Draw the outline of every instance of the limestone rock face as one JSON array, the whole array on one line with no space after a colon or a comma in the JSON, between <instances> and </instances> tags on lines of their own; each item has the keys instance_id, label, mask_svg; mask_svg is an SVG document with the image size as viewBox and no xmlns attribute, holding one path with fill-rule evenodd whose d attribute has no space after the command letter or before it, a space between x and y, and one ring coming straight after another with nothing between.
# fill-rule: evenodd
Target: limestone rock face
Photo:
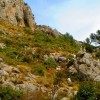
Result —
<instances>
[{"instance_id":1,"label":"limestone rock face","mask_svg":"<svg viewBox=\"0 0 100 100\"><path fill-rule=\"evenodd\" d=\"M7 20L14 25L17 25L23 27L28 26L34 30L34 28L35 24L34 19L32 15L32 12L29 6L22 1L24 0L0 0L0 20Z\"/></svg>"},{"instance_id":2,"label":"limestone rock face","mask_svg":"<svg viewBox=\"0 0 100 100\"><path fill-rule=\"evenodd\" d=\"M24 16L24 20L27 26L28 26L32 29L34 30L35 26L35 23L34 18L32 14L32 12L30 8L27 4L24 4L24 10L23 8Z\"/></svg>"},{"instance_id":3,"label":"limestone rock face","mask_svg":"<svg viewBox=\"0 0 100 100\"><path fill-rule=\"evenodd\" d=\"M92 55L88 53L83 53L85 54L80 54L76 59L73 65L72 67L71 65L70 72L75 73L76 73L75 69L81 73L82 74L89 77L95 81L100 81L100 61L92 57Z\"/></svg>"}]
</instances>

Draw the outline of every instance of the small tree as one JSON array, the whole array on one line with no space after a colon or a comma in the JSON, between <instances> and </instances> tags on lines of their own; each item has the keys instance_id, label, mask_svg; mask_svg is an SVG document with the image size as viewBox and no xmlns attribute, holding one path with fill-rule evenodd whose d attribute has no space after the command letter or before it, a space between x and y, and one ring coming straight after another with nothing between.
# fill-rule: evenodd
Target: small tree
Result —
<instances>
[{"instance_id":1,"label":"small tree","mask_svg":"<svg viewBox=\"0 0 100 100\"><path fill-rule=\"evenodd\" d=\"M100 44L100 30L99 30L95 33L91 33L90 37L91 41L95 43Z\"/></svg>"},{"instance_id":2,"label":"small tree","mask_svg":"<svg viewBox=\"0 0 100 100\"><path fill-rule=\"evenodd\" d=\"M91 40L88 38L87 37L85 41L87 44L91 44Z\"/></svg>"}]
</instances>

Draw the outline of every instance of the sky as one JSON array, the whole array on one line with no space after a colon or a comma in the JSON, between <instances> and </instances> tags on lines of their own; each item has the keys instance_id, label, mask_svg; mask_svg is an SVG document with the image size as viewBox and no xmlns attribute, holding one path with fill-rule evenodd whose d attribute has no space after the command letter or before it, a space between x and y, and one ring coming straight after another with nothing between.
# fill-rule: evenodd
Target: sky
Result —
<instances>
[{"instance_id":1,"label":"sky","mask_svg":"<svg viewBox=\"0 0 100 100\"><path fill-rule=\"evenodd\" d=\"M33 13L35 17L35 20L38 25L46 25L52 27L53 29L57 29L59 31L63 34L65 34L67 32L71 34L75 39L79 41L83 41L92 33L96 33L97 30L100 29L100 0L23 0L27 3L28 3L31 8Z\"/></svg>"}]
</instances>

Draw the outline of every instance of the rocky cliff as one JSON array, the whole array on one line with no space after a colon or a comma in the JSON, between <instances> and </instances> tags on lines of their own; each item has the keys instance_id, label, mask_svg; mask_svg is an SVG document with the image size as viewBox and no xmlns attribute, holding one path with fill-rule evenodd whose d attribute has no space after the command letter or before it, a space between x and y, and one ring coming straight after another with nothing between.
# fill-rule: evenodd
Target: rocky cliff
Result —
<instances>
[{"instance_id":1,"label":"rocky cliff","mask_svg":"<svg viewBox=\"0 0 100 100\"><path fill-rule=\"evenodd\" d=\"M34 16L33 18L32 12L29 6L22 1L24 0L0 0L0 20L7 20L13 24L13 25L17 25L23 27L27 26L34 30L35 26Z\"/></svg>"}]
</instances>

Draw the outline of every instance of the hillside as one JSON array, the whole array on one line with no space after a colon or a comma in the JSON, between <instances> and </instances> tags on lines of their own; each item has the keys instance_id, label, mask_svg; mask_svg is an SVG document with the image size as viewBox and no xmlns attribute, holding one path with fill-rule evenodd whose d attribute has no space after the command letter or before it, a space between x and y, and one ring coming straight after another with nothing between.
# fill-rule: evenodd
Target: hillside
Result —
<instances>
[{"instance_id":1,"label":"hillside","mask_svg":"<svg viewBox=\"0 0 100 100\"><path fill-rule=\"evenodd\" d=\"M18 85L20 86L22 83L27 89L26 83L28 84L30 83L36 85L35 87L41 86L42 87L47 87L47 89L49 89L53 86L54 80L55 75L57 74L56 69L58 65L58 67L60 66L62 70L61 73L65 69L66 65L67 57L68 57L72 54L70 53L77 53L79 49L79 48L75 41L71 36L67 34L65 35L61 35L57 37L54 37L46 32L45 31L37 30L34 31L29 28L21 28L17 26L13 26L13 25L6 21L2 20L1 22L0 20L0 58L4 60L3 61L0 65L2 69L1 68L1 72L4 70L7 74L2 75L2 77L7 77L7 79L1 79L1 83L3 84L10 85L14 87L15 85L18 89ZM54 59L58 57L60 58L60 61L54 60ZM9 75L11 72L12 74L11 74L14 79L10 78ZM31 80L30 81L26 79L27 77ZM30 76L29 77L29 72L32 75ZM16 76L16 75L18 75L18 80ZM35 77L35 79L31 79L33 78L31 77ZM15 73L14 77L13 75L13 73ZM29 87L32 88L32 86ZM6 71L5 69L6 67Z\"/></svg>"},{"instance_id":2,"label":"hillside","mask_svg":"<svg viewBox=\"0 0 100 100\"><path fill-rule=\"evenodd\" d=\"M47 54L47 55L51 53L57 53L61 56L65 55L65 57L67 57L70 51L70 53L77 53L79 49L78 46L73 38L68 34L64 35L60 35L60 36L56 38L44 31L44 32L40 30L37 30L33 31L29 28L21 28L17 26L13 26L13 25L6 21L0 21L0 43L3 45L5 45L4 49L1 54L3 54L3 56L7 57L6 55L10 55L8 56L9 60L11 59L11 61L14 60L16 62L21 62L20 60L26 56L27 56L26 59L28 59L28 55L29 56L34 56L34 53L37 53L37 56L41 56L42 59L43 57L43 56ZM29 53L29 54L26 53L30 52ZM27 61L25 62L29 63ZM21 56L22 58L19 57ZM34 61L29 61L32 62ZM33 55L32 54L33 52ZM6 62L6 59L5 60ZM20 61L17 61L18 60Z\"/></svg>"},{"instance_id":3,"label":"hillside","mask_svg":"<svg viewBox=\"0 0 100 100\"><path fill-rule=\"evenodd\" d=\"M24 0L1 0L0 3L0 58L0 99L3 100L76 100L77 93L77 91L79 96L80 95L78 91L78 89L80 92L80 87L82 83L87 84L86 91L91 85L92 87L91 89L96 89L95 95L93 100L96 98L99 98L96 100L99 100L100 94L99 88L100 84L100 63L99 58L100 56L96 57L96 49L91 53L86 51L85 48L90 48L84 43L80 43L73 38L69 33L63 34L62 34L56 30L44 25L37 25L35 24L35 20L33 16L30 8L27 4L22 1ZM5 15L8 10L6 9L10 8L9 13L10 14ZM83 85L83 89L85 88ZM89 84L92 83L92 85ZM18 10L21 9L20 11ZM16 16L17 13L17 18ZM82 99L77 99L80 100ZM90 94L90 90L89 91Z\"/></svg>"}]
</instances>

